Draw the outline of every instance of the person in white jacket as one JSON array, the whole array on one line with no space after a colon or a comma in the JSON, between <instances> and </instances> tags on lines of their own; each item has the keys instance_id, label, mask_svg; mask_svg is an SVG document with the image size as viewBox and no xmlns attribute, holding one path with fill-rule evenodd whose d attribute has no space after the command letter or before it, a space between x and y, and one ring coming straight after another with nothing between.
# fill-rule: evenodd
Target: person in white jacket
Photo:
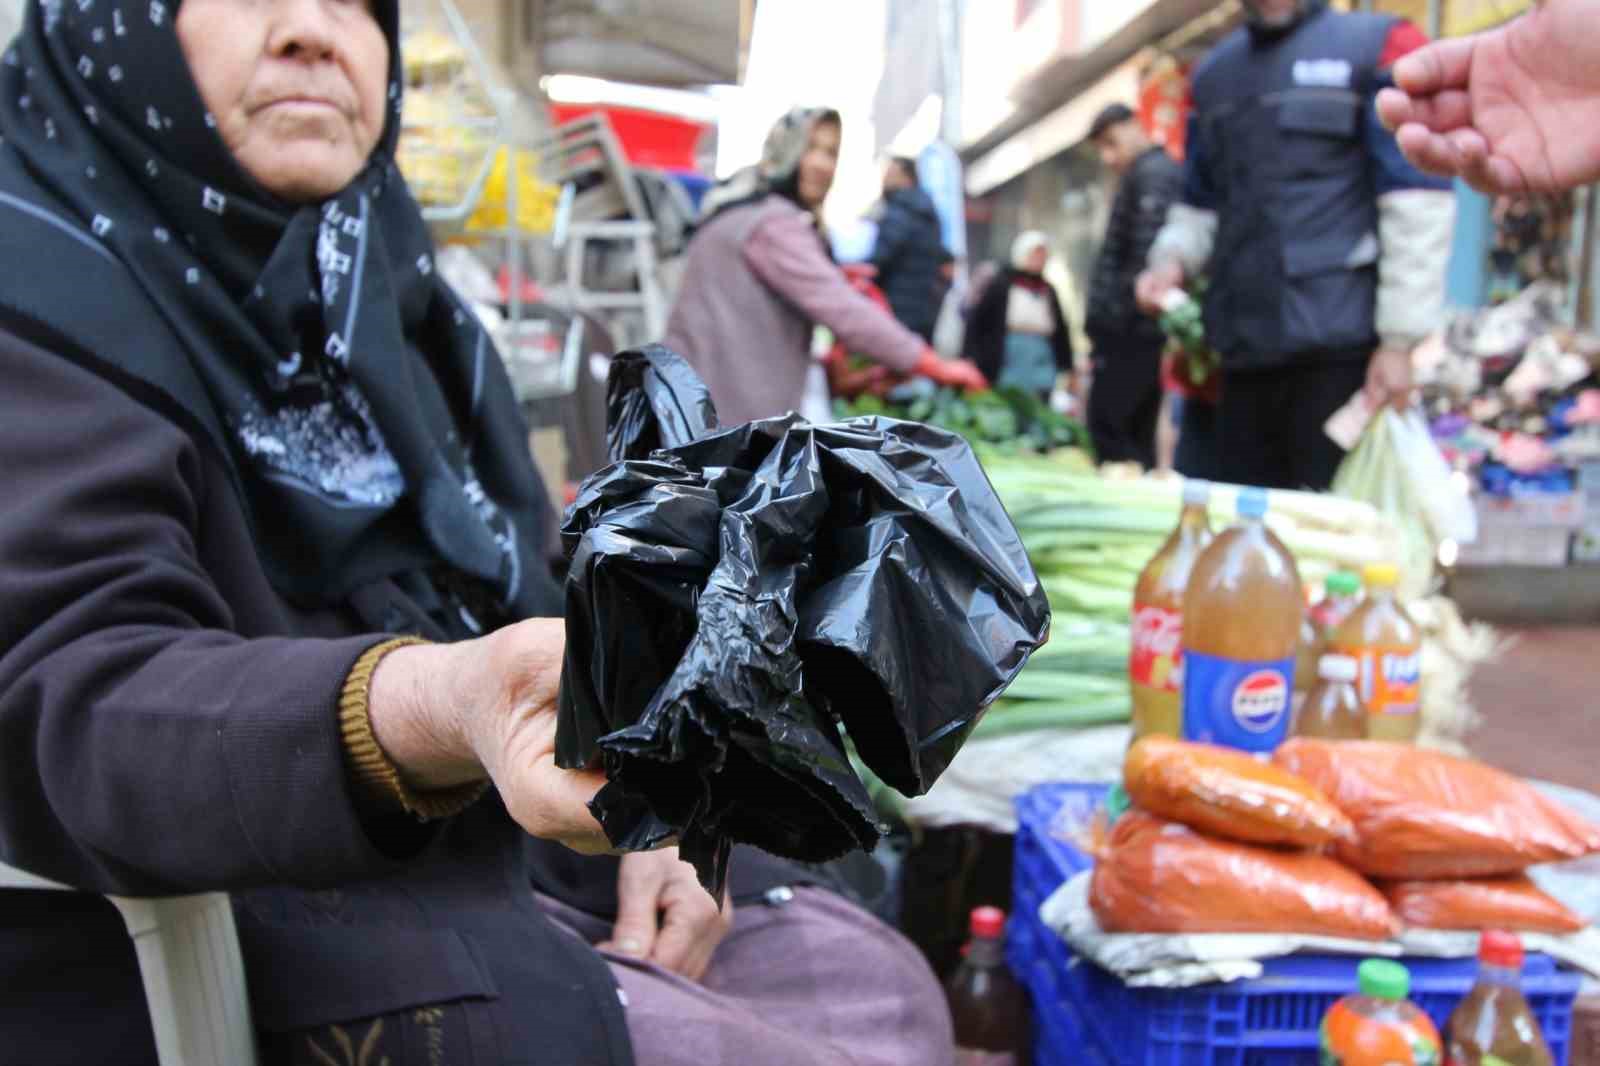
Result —
<instances>
[{"instance_id":1,"label":"person in white jacket","mask_svg":"<svg viewBox=\"0 0 1600 1066\"><path fill-rule=\"evenodd\" d=\"M1411 350L1441 319L1455 201L1449 184L1413 168L1378 118L1373 98L1388 84L1394 62L1428 41L1410 22L1385 15L1336 13L1322 0L1245 0L1250 21L1208 55L1196 71L1183 194L1153 246L1137 289L1142 306L1154 313L1170 290L1205 276L1207 338L1223 359L1216 468L1225 480L1270 487L1325 489L1344 454L1322 429L1329 417L1363 388L1374 405L1409 403Z\"/></svg>"}]
</instances>

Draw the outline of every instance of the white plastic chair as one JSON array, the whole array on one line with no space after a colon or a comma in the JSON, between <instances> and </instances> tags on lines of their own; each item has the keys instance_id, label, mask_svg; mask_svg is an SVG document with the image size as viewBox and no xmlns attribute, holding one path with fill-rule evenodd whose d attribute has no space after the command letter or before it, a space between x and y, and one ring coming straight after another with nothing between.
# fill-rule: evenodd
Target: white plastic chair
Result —
<instances>
[{"instance_id":1,"label":"white plastic chair","mask_svg":"<svg viewBox=\"0 0 1600 1066\"><path fill-rule=\"evenodd\" d=\"M222 892L186 896L140 899L108 895L121 914L135 946L161 1066L253 1066L257 1062L238 937L228 897ZM0 863L0 888L78 890Z\"/></svg>"}]
</instances>

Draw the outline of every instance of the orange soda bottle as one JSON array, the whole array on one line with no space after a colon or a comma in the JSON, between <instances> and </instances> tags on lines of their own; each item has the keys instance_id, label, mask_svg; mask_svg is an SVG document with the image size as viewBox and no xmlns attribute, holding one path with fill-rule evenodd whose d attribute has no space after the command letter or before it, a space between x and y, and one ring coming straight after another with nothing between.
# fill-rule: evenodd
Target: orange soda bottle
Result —
<instances>
[{"instance_id":1,"label":"orange soda bottle","mask_svg":"<svg viewBox=\"0 0 1600 1066\"><path fill-rule=\"evenodd\" d=\"M1190 480L1184 483L1182 508L1176 527L1139 576L1134 594L1129 672L1132 698L1134 740L1154 734L1178 737L1182 731L1182 621L1183 599L1193 565L1201 552L1213 539L1207 508L1211 488L1207 482Z\"/></svg>"},{"instance_id":2,"label":"orange soda bottle","mask_svg":"<svg viewBox=\"0 0 1600 1066\"><path fill-rule=\"evenodd\" d=\"M1322 1066L1440 1066L1443 1055L1438 1029L1424 1012L1409 1001L1410 973L1404 966L1391 960L1371 959L1362 963L1358 972L1360 994L1339 1000L1322 1020L1320 1036Z\"/></svg>"},{"instance_id":3,"label":"orange soda bottle","mask_svg":"<svg viewBox=\"0 0 1600 1066\"><path fill-rule=\"evenodd\" d=\"M1414 742L1421 729L1420 694L1421 631L1396 598L1399 571L1391 564L1374 564L1365 568L1366 600L1333 632L1332 651L1357 659L1359 669L1358 692L1368 712L1368 737L1372 740Z\"/></svg>"},{"instance_id":4,"label":"orange soda bottle","mask_svg":"<svg viewBox=\"0 0 1600 1066\"><path fill-rule=\"evenodd\" d=\"M1259 752L1271 752L1285 739L1290 725L1292 687L1304 608L1302 586L1293 556L1264 523L1268 502L1265 490L1249 489L1240 492L1238 503L1239 522L1213 540L1196 561L1184 599L1183 620L1184 676L1183 722L1185 739Z\"/></svg>"}]
</instances>

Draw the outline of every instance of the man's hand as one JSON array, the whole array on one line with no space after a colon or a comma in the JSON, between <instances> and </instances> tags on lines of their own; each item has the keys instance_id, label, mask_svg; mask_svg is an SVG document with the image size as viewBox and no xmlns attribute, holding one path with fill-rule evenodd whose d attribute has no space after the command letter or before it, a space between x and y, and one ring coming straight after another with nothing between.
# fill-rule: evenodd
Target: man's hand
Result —
<instances>
[{"instance_id":1,"label":"man's hand","mask_svg":"<svg viewBox=\"0 0 1600 1066\"><path fill-rule=\"evenodd\" d=\"M1376 411L1386 404L1403 413L1410 405L1413 382L1411 354L1409 350L1391 347L1380 347L1373 354L1369 362L1365 390L1370 407Z\"/></svg>"},{"instance_id":2,"label":"man's hand","mask_svg":"<svg viewBox=\"0 0 1600 1066\"><path fill-rule=\"evenodd\" d=\"M559 619L532 619L505 627L484 638L452 644L400 647L384 657L373 677L368 708L377 742L411 788L422 791L442 789L490 777L514 819L531 835L560 842L579 852L593 854L609 850L609 841L586 805L606 782L599 771L568 771L556 767L554 757L558 691L564 651L564 623Z\"/></svg>"},{"instance_id":3,"label":"man's hand","mask_svg":"<svg viewBox=\"0 0 1600 1066\"><path fill-rule=\"evenodd\" d=\"M627 855L622 858L618 882L619 912L611 939L598 947L645 960L693 981L702 979L716 949L731 927L733 911L731 901L720 906L699 884L691 865L681 860L675 847Z\"/></svg>"},{"instance_id":4,"label":"man's hand","mask_svg":"<svg viewBox=\"0 0 1600 1066\"><path fill-rule=\"evenodd\" d=\"M1444 176L1458 176L1488 194L1555 193L1600 179L1600 0L1547 0L1525 16L1495 30L1474 36L1437 42L1398 60L1393 71L1398 89L1383 90L1377 99L1380 116L1396 133L1402 152L1423 171Z\"/></svg>"},{"instance_id":5,"label":"man's hand","mask_svg":"<svg viewBox=\"0 0 1600 1066\"><path fill-rule=\"evenodd\" d=\"M1140 274L1136 282L1135 292L1138 305L1147 315L1158 316L1163 310L1162 300L1172 290L1182 287L1186 279L1182 265L1176 262L1167 262L1149 268Z\"/></svg>"}]
</instances>

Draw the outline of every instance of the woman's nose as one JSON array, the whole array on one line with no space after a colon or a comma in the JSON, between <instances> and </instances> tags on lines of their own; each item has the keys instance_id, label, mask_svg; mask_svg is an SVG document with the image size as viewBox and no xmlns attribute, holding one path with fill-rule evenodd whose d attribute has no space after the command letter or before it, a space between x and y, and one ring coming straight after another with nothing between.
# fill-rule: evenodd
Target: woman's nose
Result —
<instances>
[{"instance_id":1,"label":"woman's nose","mask_svg":"<svg viewBox=\"0 0 1600 1066\"><path fill-rule=\"evenodd\" d=\"M273 0L273 25L269 40L270 51L275 55L306 60L327 58L334 52L337 40L336 31L327 9L326 0Z\"/></svg>"}]
</instances>

